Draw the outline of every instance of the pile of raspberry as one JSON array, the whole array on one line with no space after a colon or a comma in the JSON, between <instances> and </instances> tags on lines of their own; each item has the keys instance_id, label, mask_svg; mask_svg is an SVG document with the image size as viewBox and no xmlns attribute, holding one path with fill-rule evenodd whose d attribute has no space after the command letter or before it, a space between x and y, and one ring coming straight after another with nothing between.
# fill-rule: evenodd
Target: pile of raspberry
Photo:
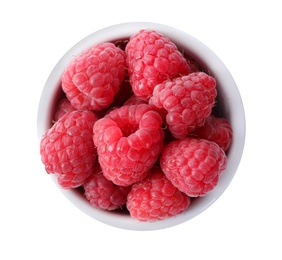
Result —
<instances>
[{"instance_id":1,"label":"pile of raspberry","mask_svg":"<svg viewBox=\"0 0 282 260\"><path fill-rule=\"evenodd\" d=\"M217 93L216 80L204 71L198 63L186 54L182 53L172 41L164 35L153 30L145 29L138 32L125 41L105 42L93 46L74 58L64 72L61 79L62 94L53 117L53 125L43 136L40 145L41 159L47 172L56 175L58 183L63 189L78 189L93 207L103 210L125 212L138 221L147 221L151 222L175 216L186 210L197 197L201 197L212 191L217 184L227 165L227 153L232 141L232 129L230 124L225 118L218 116L216 102Z\"/></svg>"}]
</instances>

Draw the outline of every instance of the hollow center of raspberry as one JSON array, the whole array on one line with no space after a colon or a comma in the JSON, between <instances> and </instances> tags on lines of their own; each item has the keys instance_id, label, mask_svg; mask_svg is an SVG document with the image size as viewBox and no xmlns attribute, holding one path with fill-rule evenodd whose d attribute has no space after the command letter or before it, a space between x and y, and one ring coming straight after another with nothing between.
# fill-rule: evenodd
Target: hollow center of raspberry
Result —
<instances>
[{"instance_id":1,"label":"hollow center of raspberry","mask_svg":"<svg viewBox=\"0 0 282 260\"><path fill-rule=\"evenodd\" d=\"M122 126L121 129L124 137L128 137L129 136L133 133L135 133L138 129L138 124L126 124Z\"/></svg>"}]
</instances>

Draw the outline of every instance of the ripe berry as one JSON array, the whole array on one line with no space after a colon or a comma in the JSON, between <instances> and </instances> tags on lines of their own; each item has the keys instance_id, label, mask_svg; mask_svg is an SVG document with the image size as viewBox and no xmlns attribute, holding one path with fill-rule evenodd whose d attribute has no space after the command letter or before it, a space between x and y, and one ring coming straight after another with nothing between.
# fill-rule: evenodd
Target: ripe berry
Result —
<instances>
[{"instance_id":1,"label":"ripe berry","mask_svg":"<svg viewBox=\"0 0 282 260\"><path fill-rule=\"evenodd\" d=\"M126 47L126 58L132 89L136 96L147 101L151 97L154 87L158 84L168 79L171 79L181 75L187 75L189 72L189 67L187 62L183 55L177 48L175 44L169 39L163 35L155 31L146 29L148 30L141 30L136 34L131 37Z\"/></svg>"},{"instance_id":2,"label":"ripe berry","mask_svg":"<svg viewBox=\"0 0 282 260\"><path fill-rule=\"evenodd\" d=\"M214 106L215 98L217 94L216 87L216 82L214 78L203 72L197 72L177 78L171 81L167 81L157 85L154 89L153 94L148 103L159 109L164 109L167 111L166 122L170 131L175 138L184 138L191 132L204 124L206 118L211 114L212 108Z\"/></svg>"},{"instance_id":3,"label":"ripe berry","mask_svg":"<svg viewBox=\"0 0 282 260\"><path fill-rule=\"evenodd\" d=\"M74 111L65 114L47 131L41 140L40 145L40 152L42 161L45 166L47 173L52 173L57 175L59 185L65 189L69 189L77 187L83 184L84 180L91 174L93 165L94 165L96 158L96 150L93 143L93 135L92 131L94 123L97 119L96 115L89 111L79 112L81 111Z\"/></svg>"},{"instance_id":4,"label":"ripe berry","mask_svg":"<svg viewBox=\"0 0 282 260\"><path fill-rule=\"evenodd\" d=\"M125 75L125 55L123 51L112 43L105 42L94 46L78 56L69 64L62 77L62 87L67 97L70 101L72 106L78 110L91 110L98 111L108 107L113 101L115 96L119 90Z\"/></svg>"},{"instance_id":5,"label":"ripe berry","mask_svg":"<svg viewBox=\"0 0 282 260\"><path fill-rule=\"evenodd\" d=\"M215 143L204 139L186 138L174 141L173 141L165 146L161 155L160 162L161 167L167 178L181 191L191 197L200 197L205 195L213 189L217 185L219 178L226 166L227 162L227 158L223 150Z\"/></svg>"},{"instance_id":6,"label":"ripe berry","mask_svg":"<svg viewBox=\"0 0 282 260\"><path fill-rule=\"evenodd\" d=\"M85 191L85 195L87 199L90 203L94 207L106 210L114 210L122 207L126 203L127 199L127 195L131 187L124 187L115 185L114 183L105 178L99 164L96 164L93 169L92 173L85 181L83 185Z\"/></svg>"},{"instance_id":7,"label":"ripe berry","mask_svg":"<svg viewBox=\"0 0 282 260\"><path fill-rule=\"evenodd\" d=\"M157 160L162 148L164 134L161 128L162 120L159 114L148 105L144 104L138 105L130 105L115 109L105 116L97 121L94 126L94 142L97 147L99 162L106 178L121 186L128 186L135 182L139 181L148 175L148 172Z\"/></svg>"},{"instance_id":8,"label":"ripe berry","mask_svg":"<svg viewBox=\"0 0 282 260\"><path fill-rule=\"evenodd\" d=\"M162 171L158 166L152 169L150 174L147 178L140 182L133 184L132 188L127 197L127 207L130 213L131 217L140 221L144 221L153 222L158 220L162 220L179 214L189 207L191 201L189 197L177 189L165 176Z\"/></svg>"}]
</instances>

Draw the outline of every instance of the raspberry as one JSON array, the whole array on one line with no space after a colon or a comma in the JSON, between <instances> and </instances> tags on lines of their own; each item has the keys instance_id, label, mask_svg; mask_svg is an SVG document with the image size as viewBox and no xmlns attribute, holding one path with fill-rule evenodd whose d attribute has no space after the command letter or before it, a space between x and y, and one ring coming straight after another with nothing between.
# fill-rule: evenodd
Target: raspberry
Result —
<instances>
[{"instance_id":1,"label":"raspberry","mask_svg":"<svg viewBox=\"0 0 282 260\"><path fill-rule=\"evenodd\" d=\"M132 188L127 197L127 203L126 205L130 213L131 217L140 221L144 221L153 222L158 220L162 220L179 214L189 207L191 200L188 196L178 190L165 176L162 171L159 167L156 167L151 170L151 174L147 178L140 182L133 184Z\"/></svg>"},{"instance_id":2,"label":"raspberry","mask_svg":"<svg viewBox=\"0 0 282 260\"><path fill-rule=\"evenodd\" d=\"M54 121L59 121L57 120L65 114L65 113L75 111L75 108L73 108L70 102L67 98L62 98L59 102L57 106L57 109L54 115Z\"/></svg>"},{"instance_id":3,"label":"raspberry","mask_svg":"<svg viewBox=\"0 0 282 260\"><path fill-rule=\"evenodd\" d=\"M215 143L204 139L185 138L179 140L173 141L165 146L160 158L160 165L167 178L181 191L191 197L201 197L205 195L213 189L217 185L219 177L225 168L227 163L227 158L223 150Z\"/></svg>"},{"instance_id":4,"label":"raspberry","mask_svg":"<svg viewBox=\"0 0 282 260\"><path fill-rule=\"evenodd\" d=\"M66 69L62 77L62 87L73 107L79 110L91 110L98 111L110 106L114 99L115 94L119 91L122 80L123 81L125 73L125 53L119 48L112 43L105 42L94 46L75 58Z\"/></svg>"},{"instance_id":5,"label":"raspberry","mask_svg":"<svg viewBox=\"0 0 282 260\"><path fill-rule=\"evenodd\" d=\"M127 55L126 60L128 67L131 85L136 96L147 101L151 97L154 87L165 80L173 78L182 75L187 75L189 72L189 67L187 61L177 48L175 44L169 39L163 35L155 31L146 29L148 30L141 30L136 34L131 37L125 49Z\"/></svg>"},{"instance_id":6,"label":"raspberry","mask_svg":"<svg viewBox=\"0 0 282 260\"><path fill-rule=\"evenodd\" d=\"M97 119L96 115L89 111L79 112L81 111L74 111L65 114L47 131L41 140L40 147L41 160L45 166L47 173L53 173L57 175L59 185L65 189L75 188L83 184L84 180L91 174L93 165L94 165L96 158L96 150L93 143L93 135L92 131L94 123Z\"/></svg>"},{"instance_id":7,"label":"raspberry","mask_svg":"<svg viewBox=\"0 0 282 260\"><path fill-rule=\"evenodd\" d=\"M214 78L202 72L196 72L190 74L187 76L178 77L171 81L167 81L156 86L153 92L153 96L150 98L149 103L159 109L163 108L167 111L166 122L170 131L175 138L183 138L195 129L203 125L206 118L211 114L212 108L214 106L215 98L217 94L216 87L216 82Z\"/></svg>"},{"instance_id":8,"label":"raspberry","mask_svg":"<svg viewBox=\"0 0 282 260\"><path fill-rule=\"evenodd\" d=\"M126 204L127 199L127 195L131 187L124 187L116 185L112 182L105 178L99 164L96 164L93 169L92 173L85 181L83 185L85 192L85 196L92 206L102 209L107 210L114 210L120 208Z\"/></svg>"},{"instance_id":9,"label":"raspberry","mask_svg":"<svg viewBox=\"0 0 282 260\"><path fill-rule=\"evenodd\" d=\"M218 118L213 115L211 115L206 119L205 124L201 127L195 130L192 134L196 135L197 137L213 141L219 145L224 151L228 150L231 144L233 135L232 128L229 122L224 118Z\"/></svg>"},{"instance_id":10,"label":"raspberry","mask_svg":"<svg viewBox=\"0 0 282 260\"><path fill-rule=\"evenodd\" d=\"M164 134L161 126L162 120L159 114L148 105L144 104L134 105L124 106L114 109L105 116L97 121L94 126L94 135L93 139L96 146L101 167L106 178L112 181L117 185L128 186L136 182L141 180L147 176L150 169L157 160L162 148Z\"/></svg>"}]
</instances>

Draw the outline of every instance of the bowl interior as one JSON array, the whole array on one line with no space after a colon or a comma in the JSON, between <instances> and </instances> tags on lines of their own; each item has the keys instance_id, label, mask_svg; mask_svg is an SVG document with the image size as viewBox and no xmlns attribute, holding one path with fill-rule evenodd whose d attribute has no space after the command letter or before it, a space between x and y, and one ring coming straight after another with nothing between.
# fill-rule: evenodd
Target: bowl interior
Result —
<instances>
[{"instance_id":1,"label":"bowl interior","mask_svg":"<svg viewBox=\"0 0 282 260\"><path fill-rule=\"evenodd\" d=\"M245 138L245 115L241 97L235 82L230 73L221 60L205 45L187 33L168 26L154 23L137 22L120 24L108 27L95 32L83 39L71 48L58 62L50 74L43 89L38 109L37 128L39 141L42 136L52 125L52 117L54 113L54 108L62 94L61 85L61 77L65 69L71 60L80 53L93 45L107 41L115 42L122 39L127 39L133 34L142 29L152 29L164 34L174 42L180 50L194 59L209 73L216 79L218 92L217 103L217 113L222 116L228 119L232 126L233 130L233 140L227 154L228 158L228 163L225 172L221 176L218 185L209 193L205 197L194 199L188 209L180 215L161 221L151 223L143 222L139 222L133 219L127 214L117 211L109 212L93 208L78 190L64 190L59 187L55 175L51 175L55 183L65 196L77 207L91 217L106 224L120 228L134 230L153 230L166 228L180 224L194 217L202 212L210 206L224 191L228 186L235 174L240 162L243 151Z\"/></svg>"}]
</instances>

